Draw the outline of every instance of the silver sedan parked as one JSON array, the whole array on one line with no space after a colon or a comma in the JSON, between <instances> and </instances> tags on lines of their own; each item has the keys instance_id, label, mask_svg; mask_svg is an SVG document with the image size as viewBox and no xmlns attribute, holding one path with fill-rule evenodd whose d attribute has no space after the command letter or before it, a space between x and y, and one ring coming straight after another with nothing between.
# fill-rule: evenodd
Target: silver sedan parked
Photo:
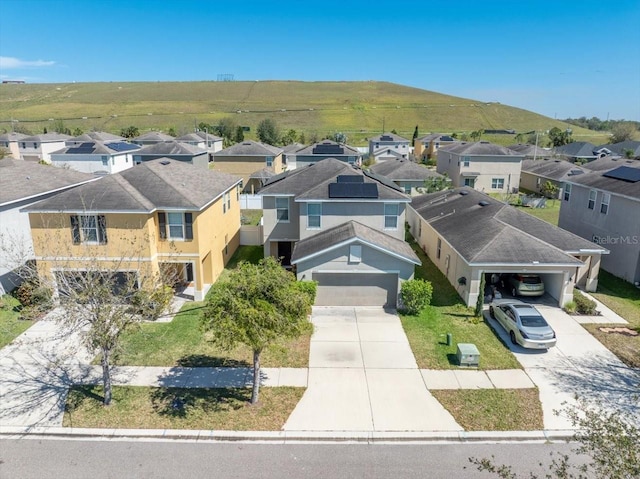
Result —
<instances>
[{"instance_id":1,"label":"silver sedan parked","mask_svg":"<svg viewBox=\"0 0 640 479\"><path fill-rule=\"evenodd\" d=\"M533 306L517 300L507 299L502 300L496 300L490 304L489 311L491 317L497 320L509 335L512 343L521 345L522 347L534 349L547 349L556 345L556 335L554 331L537 309Z\"/></svg>"}]
</instances>

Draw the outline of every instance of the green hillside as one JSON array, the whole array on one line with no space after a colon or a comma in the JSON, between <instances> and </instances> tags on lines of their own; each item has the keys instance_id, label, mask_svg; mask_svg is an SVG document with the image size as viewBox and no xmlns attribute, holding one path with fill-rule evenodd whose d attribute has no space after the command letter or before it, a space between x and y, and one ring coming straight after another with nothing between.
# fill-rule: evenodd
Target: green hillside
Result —
<instances>
[{"instance_id":1,"label":"green hillside","mask_svg":"<svg viewBox=\"0 0 640 479\"><path fill-rule=\"evenodd\" d=\"M213 124L222 117L233 116L238 124L250 127L252 132L261 119L270 117L283 129L293 128L306 134L316 133L321 136L338 131L345 133L352 144L363 144L365 138L394 128L399 134L410 138L417 124L421 135L430 132L468 132L480 129L511 129L521 132L572 127L574 139L604 143L608 139L606 134L577 127L525 110L496 103L485 103L386 82L328 82L258 81L252 82L148 82L128 83L0 84L0 129L11 130L11 120L19 120L20 127L37 134L52 123L52 119L63 119L66 127L109 131L117 134L124 126L135 125L143 132L150 129L165 130L172 128L179 134L192 131L195 123L204 122ZM505 144L514 142L512 135L496 135L487 138Z\"/></svg>"}]
</instances>

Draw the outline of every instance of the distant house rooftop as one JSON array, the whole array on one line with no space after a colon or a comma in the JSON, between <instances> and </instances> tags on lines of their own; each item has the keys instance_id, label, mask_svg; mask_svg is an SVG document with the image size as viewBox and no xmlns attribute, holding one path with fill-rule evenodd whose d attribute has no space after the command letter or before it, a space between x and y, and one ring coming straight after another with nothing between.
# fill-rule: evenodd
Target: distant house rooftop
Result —
<instances>
[{"instance_id":1,"label":"distant house rooftop","mask_svg":"<svg viewBox=\"0 0 640 479\"><path fill-rule=\"evenodd\" d=\"M263 143L250 140L245 140L245 141L238 143L215 153L215 157L224 156L276 156L282 153L283 149Z\"/></svg>"}]
</instances>

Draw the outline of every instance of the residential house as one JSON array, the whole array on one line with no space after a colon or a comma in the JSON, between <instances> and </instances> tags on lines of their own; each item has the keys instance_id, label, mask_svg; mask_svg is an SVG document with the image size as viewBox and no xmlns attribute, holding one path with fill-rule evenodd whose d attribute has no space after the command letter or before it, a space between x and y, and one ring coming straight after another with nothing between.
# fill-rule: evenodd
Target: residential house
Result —
<instances>
[{"instance_id":1,"label":"residential house","mask_svg":"<svg viewBox=\"0 0 640 479\"><path fill-rule=\"evenodd\" d=\"M440 147L449 146L458 142L458 141L449 135L437 133L432 133L430 134L414 140L414 157L419 159L424 162L429 159L435 158Z\"/></svg>"},{"instance_id":2,"label":"residential house","mask_svg":"<svg viewBox=\"0 0 640 479\"><path fill-rule=\"evenodd\" d=\"M468 306L475 305L479 294L482 275L490 278L492 274L519 273L539 274L544 283L546 293L553 297L561 306L572 300L574 285L579 285L590 291L594 291L597 285L601 254L607 254L606 249L484 194L469 187L461 187L456 189L414 197L408 208L407 217L411 233L420 246L453 286Z\"/></svg>"},{"instance_id":3,"label":"residential house","mask_svg":"<svg viewBox=\"0 0 640 479\"><path fill-rule=\"evenodd\" d=\"M65 147L65 142L71 138L69 135L57 133L46 133L44 134L30 136L20 139L19 146L20 156L23 160L36 162L43 161L47 163L51 163L51 153L59 150Z\"/></svg>"},{"instance_id":4,"label":"residential house","mask_svg":"<svg viewBox=\"0 0 640 479\"><path fill-rule=\"evenodd\" d=\"M152 145L165 142L169 142L176 141L175 137L156 131L152 131L140 135L132 139L131 142L144 146Z\"/></svg>"},{"instance_id":5,"label":"residential house","mask_svg":"<svg viewBox=\"0 0 640 479\"><path fill-rule=\"evenodd\" d=\"M554 148L554 155L572 162L584 163L592 161L598 158L599 154L595 153L596 147L595 145L589 142L574 142Z\"/></svg>"},{"instance_id":6,"label":"residential house","mask_svg":"<svg viewBox=\"0 0 640 479\"><path fill-rule=\"evenodd\" d=\"M51 153L51 161L54 166L65 167L81 172L97 174L110 174L119 172L134 166L134 160L133 155L140 150L141 146L121 140L113 140L103 141L94 139L87 134L71 139L65 148Z\"/></svg>"},{"instance_id":7,"label":"residential house","mask_svg":"<svg viewBox=\"0 0 640 479\"><path fill-rule=\"evenodd\" d=\"M215 153L223 149L223 138L201 131L197 131L195 132L186 134L176 138L176 141L189 144L191 145L208 151L209 155L209 161L213 161L213 157Z\"/></svg>"},{"instance_id":8,"label":"residential house","mask_svg":"<svg viewBox=\"0 0 640 479\"><path fill-rule=\"evenodd\" d=\"M537 159L550 158L552 155L552 151L534 145L528 144L523 144L519 143L506 147L509 149L523 155L525 159Z\"/></svg>"},{"instance_id":9,"label":"residential house","mask_svg":"<svg viewBox=\"0 0 640 479\"><path fill-rule=\"evenodd\" d=\"M407 158L410 152L410 140L393 133L383 133L383 134L369 139L369 155L374 158L376 162L381 162L394 159Z\"/></svg>"},{"instance_id":10,"label":"residential house","mask_svg":"<svg viewBox=\"0 0 640 479\"><path fill-rule=\"evenodd\" d=\"M599 171L604 172L621 166L640 167L640 159L627 159L623 157L611 156L605 156L592 161L591 161L582 165L582 168L589 171Z\"/></svg>"},{"instance_id":11,"label":"residential house","mask_svg":"<svg viewBox=\"0 0 640 479\"><path fill-rule=\"evenodd\" d=\"M281 148L250 140L245 140L215 153L214 157L213 168L217 170L240 176L243 178L243 184L248 184L251 174L266 167L272 168L273 172L278 174L284 171L282 155L283 150Z\"/></svg>"},{"instance_id":12,"label":"residential house","mask_svg":"<svg viewBox=\"0 0 640 479\"><path fill-rule=\"evenodd\" d=\"M618 164L615 168L602 171L595 171L568 179L563 192L559 221L559 226L611 251L610 255L603 257L602 267L607 271L632 283L640 284L640 161L628 160Z\"/></svg>"},{"instance_id":13,"label":"residential house","mask_svg":"<svg viewBox=\"0 0 640 479\"><path fill-rule=\"evenodd\" d=\"M271 167L266 167L251 174L247 183L244 184L243 193L250 194L252 195L258 193L271 178L275 176L275 173Z\"/></svg>"},{"instance_id":14,"label":"residential house","mask_svg":"<svg viewBox=\"0 0 640 479\"><path fill-rule=\"evenodd\" d=\"M372 173L383 176L389 179L398 186L403 189L406 194L412 195L417 193L419 189L431 183L435 180L444 180L445 177L433 170L407 159L397 159L374 164L368 169Z\"/></svg>"},{"instance_id":15,"label":"residential house","mask_svg":"<svg viewBox=\"0 0 640 479\"><path fill-rule=\"evenodd\" d=\"M627 141L620 142L613 144L608 144L600 145L597 149L606 148L613 154L620 157L625 158L629 157L634 158L640 157L640 141L627 140Z\"/></svg>"},{"instance_id":16,"label":"residential house","mask_svg":"<svg viewBox=\"0 0 640 479\"><path fill-rule=\"evenodd\" d=\"M311 165L328 158L333 158L351 165L361 165L362 161L362 155L356 148L329 140L323 140L301 149L296 152L296 167L299 168Z\"/></svg>"},{"instance_id":17,"label":"residential house","mask_svg":"<svg viewBox=\"0 0 640 479\"><path fill-rule=\"evenodd\" d=\"M541 158L535 160L527 159L523 160L522 165L520 181L520 189L528 191L542 194L544 185L549 182L557 188L557 192L556 199L561 196L565 180L589 171L585 168L565 160Z\"/></svg>"},{"instance_id":18,"label":"residential house","mask_svg":"<svg viewBox=\"0 0 640 479\"><path fill-rule=\"evenodd\" d=\"M297 152L305 147L305 145L296 142L282 147L283 151L283 164L286 170L291 170L296 169L297 165Z\"/></svg>"},{"instance_id":19,"label":"residential house","mask_svg":"<svg viewBox=\"0 0 640 479\"><path fill-rule=\"evenodd\" d=\"M401 282L413 278L414 266L421 263L404 239L404 222L406 205L411 199L392 184L388 184L340 160L330 158L305 167L286 172L271 179L260 193L263 199L264 254L281 258L282 265L294 267L299 280L313 280L318 282L316 305L384 305L395 308Z\"/></svg>"},{"instance_id":20,"label":"residential house","mask_svg":"<svg viewBox=\"0 0 640 479\"><path fill-rule=\"evenodd\" d=\"M28 214L20 212L20 209L64 191L94 180L99 179L92 175L46 165L42 165L4 157L0 162L0 295L9 292L19 285L20 281L17 271L26 261L34 259L32 242Z\"/></svg>"},{"instance_id":21,"label":"residential house","mask_svg":"<svg viewBox=\"0 0 640 479\"><path fill-rule=\"evenodd\" d=\"M77 137L70 139L70 141L84 141L95 140L103 142L120 141L127 141L124 137L106 132L100 131L91 131ZM69 144L69 142L66 143Z\"/></svg>"},{"instance_id":22,"label":"residential house","mask_svg":"<svg viewBox=\"0 0 640 479\"><path fill-rule=\"evenodd\" d=\"M21 133L12 132L8 132L0 135L0 148L4 148L6 156L16 159L21 159L20 148L20 142L28 136Z\"/></svg>"},{"instance_id":23,"label":"residential house","mask_svg":"<svg viewBox=\"0 0 640 479\"><path fill-rule=\"evenodd\" d=\"M225 173L198 169L179 161L162 159L145 162L138 166L60 194L23 209L28 212L38 270L41 275L51 275L61 271L83 271L88 261L104 265L105 269L117 268L123 274L134 273L140 277L170 271L179 276L181 284L193 289L193 297L201 301L239 245L240 216L239 199L240 178Z\"/></svg>"},{"instance_id":24,"label":"residential house","mask_svg":"<svg viewBox=\"0 0 640 479\"><path fill-rule=\"evenodd\" d=\"M173 141L161 142L163 143L150 144L134 152L134 160L135 164L140 164L147 161L152 161L161 158L168 158L193 165L201 169L208 169L209 159L207 151L191 145Z\"/></svg>"},{"instance_id":25,"label":"residential house","mask_svg":"<svg viewBox=\"0 0 640 479\"><path fill-rule=\"evenodd\" d=\"M437 173L446 174L452 181L453 187L468 186L484 192L506 193L517 190L520 181L521 163L524 155L512 151L507 148L484 141L470 143L463 142L440 148L437 154Z\"/></svg>"}]
</instances>

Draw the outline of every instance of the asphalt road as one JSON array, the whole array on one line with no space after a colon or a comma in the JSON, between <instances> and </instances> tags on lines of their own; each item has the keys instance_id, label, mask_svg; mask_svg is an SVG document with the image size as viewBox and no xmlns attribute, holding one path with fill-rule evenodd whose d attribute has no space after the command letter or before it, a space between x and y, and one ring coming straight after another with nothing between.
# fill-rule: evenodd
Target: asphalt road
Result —
<instances>
[{"instance_id":1,"label":"asphalt road","mask_svg":"<svg viewBox=\"0 0 640 479\"><path fill-rule=\"evenodd\" d=\"M511 464L524 477L530 471L543 472L537 465L541 460L547 464L551 450L569 454L572 446L565 444L456 444L434 445L299 444L285 445L222 443L154 442L150 441L2 439L0 443L0 475L1 479L114 478L250 478L254 479L321 478L392 478L468 479L497 477L487 473L480 473L468 461L469 456L484 457L495 455L497 462Z\"/></svg>"}]
</instances>

